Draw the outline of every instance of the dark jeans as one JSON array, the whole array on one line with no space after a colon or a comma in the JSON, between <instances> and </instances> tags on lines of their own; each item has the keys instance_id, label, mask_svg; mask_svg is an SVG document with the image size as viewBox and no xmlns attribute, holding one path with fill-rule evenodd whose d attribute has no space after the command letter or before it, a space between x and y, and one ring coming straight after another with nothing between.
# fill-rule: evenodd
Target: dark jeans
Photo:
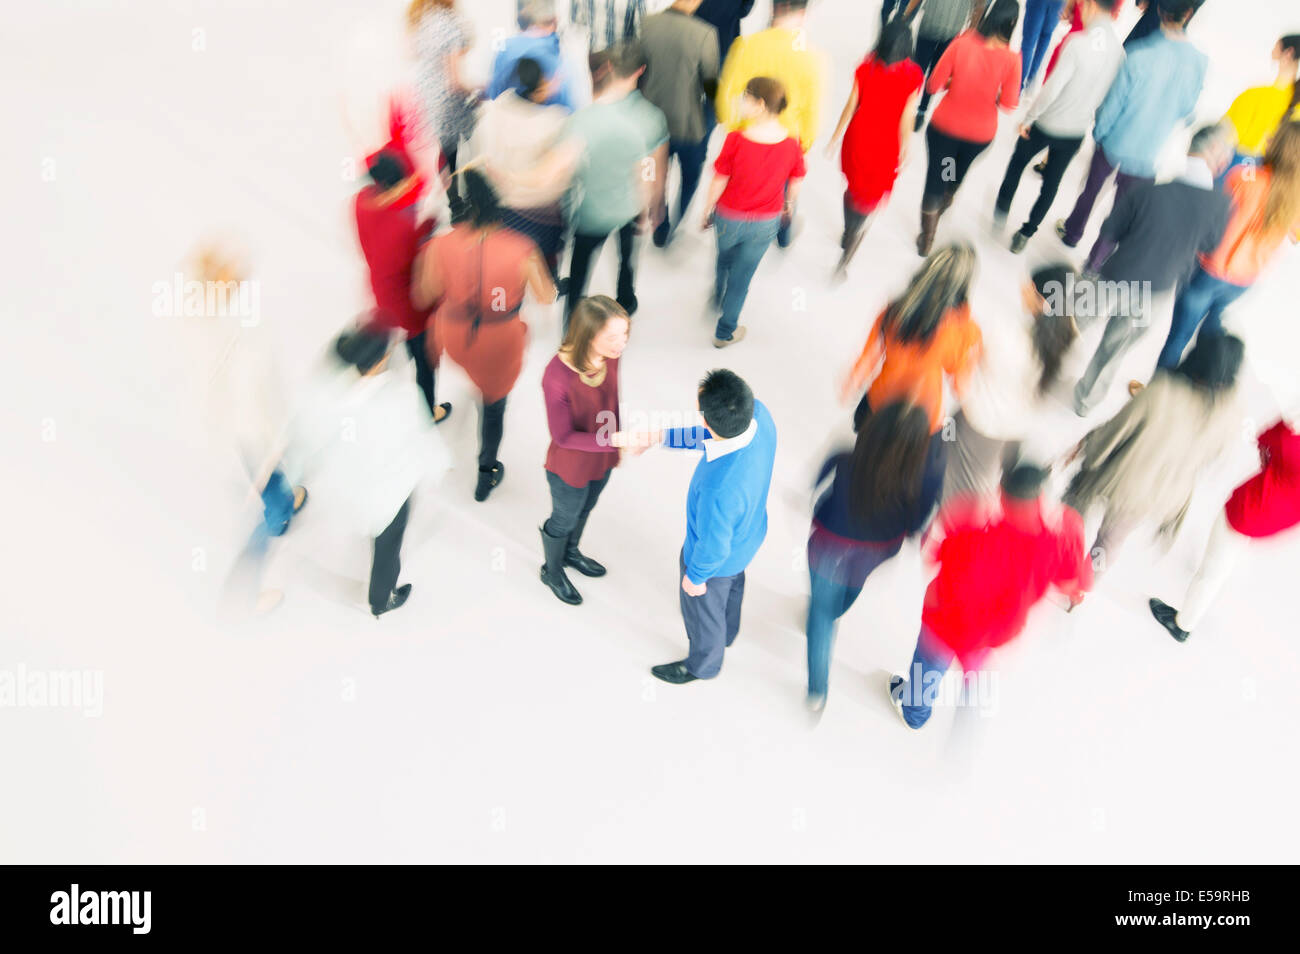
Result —
<instances>
[{"instance_id":1,"label":"dark jeans","mask_svg":"<svg viewBox=\"0 0 1300 954\"><path fill-rule=\"evenodd\" d=\"M591 265L611 233L591 235L578 232L573 235L573 248L571 253L564 326L567 332L568 318L578 300L585 296ZM633 258L636 223L634 219L618 229L619 261L616 300L629 313L635 309Z\"/></svg>"},{"instance_id":2,"label":"dark jeans","mask_svg":"<svg viewBox=\"0 0 1300 954\"><path fill-rule=\"evenodd\" d=\"M906 10L907 0L883 0L881 11L881 23L882 27L886 23L896 14L901 17Z\"/></svg>"},{"instance_id":3,"label":"dark jeans","mask_svg":"<svg viewBox=\"0 0 1300 954\"><path fill-rule=\"evenodd\" d=\"M480 450L478 460L480 470L490 470L497 462L497 456L503 433L503 427L507 398L503 397L494 403L482 405L480 417Z\"/></svg>"},{"instance_id":4,"label":"dark jeans","mask_svg":"<svg viewBox=\"0 0 1300 954\"><path fill-rule=\"evenodd\" d=\"M283 535L289 527L294 511L294 490L281 471L277 469L271 475L261 494L264 510L263 522L266 533L273 537Z\"/></svg>"},{"instance_id":5,"label":"dark jeans","mask_svg":"<svg viewBox=\"0 0 1300 954\"><path fill-rule=\"evenodd\" d=\"M895 690L901 697L903 718L909 727L919 729L928 721L934 704L937 700L940 684L954 657L952 652L935 638L931 632L922 625L908 674L901 685Z\"/></svg>"},{"instance_id":6,"label":"dark jeans","mask_svg":"<svg viewBox=\"0 0 1300 954\"><path fill-rule=\"evenodd\" d=\"M780 218L754 220L734 219L717 212L714 219L714 228L718 249L714 294L715 300L722 310L715 329L715 336L723 341L732 338L753 277L761 260L778 233Z\"/></svg>"},{"instance_id":7,"label":"dark jeans","mask_svg":"<svg viewBox=\"0 0 1300 954\"><path fill-rule=\"evenodd\" d=\"M384 608L396 586L400 571L400 551L409 513L410 503L409 497L388 526L373 542L372 565L369 584L369 601L372 611L377 612Z\"/></svg>"},{"instance_id":8,"label":"dark jeans","mask_svg":"<svg viewBox=\"0 0 1300 954\"><path fill-rule=\"evenodd\" d=\"M959 188L972 163L989 146L989 142L973 142L949 136L939 131L932 124L927 127L926 134L928 165L924 199L931 200L955 194Z\"/></svg>"},{"instance_id":9,"label":"dark jeans","mask_svg":"<svg viewBox=\"0 0 1300 954\"><path fill-rule=\"evenodd\" d=\"M678 595L690 651L685 663L688 672L700 679L714 678L721 668L725 647L732 645L738 633L745 583L745 572L727 577L717 577L707 580L707 590L702 596L689 596L679 585L686 572L683 550L679 555Z\"/></svg>"},{"instance_id":10,"label":"dark jeans","mask_svg":"<svg viewBox=\"0 0 1300 954\"><path fill-rule=\"evenodd\" d=\"M1238 286L1212 276L1198 265L1191 278L1177 295L1169 335L1157 362L1157 367L1169 370L1176 368L1181 362L1184 350L1199 328L1202 336L1223 335L1222 316L1226 308L1244 294L1250 286Z\"/></svg>"},{"instance_id":11,"label":"dark jeans","mask_svg":"<svg viewBox=\"0 0 1300 954\"><path fill-rule=\"evenodd\" d=\"M431 414L435 414L435 409L437 405L435 393L435 369L429 359L426 346L427 340L427 331L407 339L405 343L407 351L411 358L415 368L417 383L425 399Z\"/></svg>"},{"instance_id":12,"label":"dark jeans","mask_svg":"<svg viewBox=\"0 0 1300 954\"><path fill-rule=\"evenodd\" d=\"M609 479L609 473L581 488L571 486L554 473L547 471L547 478L552 500L552 513L543 526L544 532L553 537L569 537L572 545L576 546L589 516Z\"/></svg>"},{"instance_id":13,"label":"dark jeans","mask_svg":"<svg viewBox=\"0 0 1300 954\"><path fill-rule=\"evenodd\" d=\"M1025 237L1032 237L1041 225L1058 192L1060 183L1073 158L1081 147L1083 137L1067 138L1056 137L1042 131L1036 123L1030 130L1027 138L1017 137L1015 148L1000 188L996 203L998 211L1004 215L1009 212L1025 168L1032 159L1046 147L1048 153L1039 194L1027 220L1020 230Z\"/></svg>"},{"instance_id":14,"label":"dark jeans","mask_svg":"<svg viewBox=\"0 0 1300 954\"><path fill-rule=\"evenodd\" d=\"M1153 178L1134 176L1115 169L1105 155L1099 144L1094 149L1085 186L1070 215L1065 221L1065 243L1073 247L1079 243L1085 230L1099 194L1112 173L1116 173L1115 202L1137 183L1153 183Z\"/></svg>"},{"instance_id":15,"label":"dark jeans","mask_svg":"<svg viewBox=\"0 0 1300 954\"><path fill-rule=\"evenodd\" d=\"M669 163L676 156L680 172L680 186L677 203L677 215L675 220L670 219L666 194L662 208L663 218L655 233L656 240L663 244L675 229L684 220L686 211L698 187L707 154L708 135L698 142L669 141Z\"/></svg>"},{"instance_id":16,"label":"dark jeans","mask_svg":"<svg viewBox=\"0 0 1300 954\"><path fill-rule=\"evenodd\" d=\"M1025 0L1021 47L1022 71L1021 89L1026 88L1035 78L1050 44L1051 38L1059 22L1064 0Z\"/></svg>"},{"instance_id":17,"label":"dark jeans","mask_svg":"<svg viewBox=\"0 0 1300 954\"><path fill-rule=\"evenodd\" d=\"M829 671L837 620L853 605L861 591L863 585L849 586L823 577L812 571L811 576L811 593L806 626L808 679L808 695L825 695L828 689Z\"/></svg>"},{"instance_id":18,"label":"dark jeans","mask_svg":"<svg viewBox=\"0 0 1300 954\"><path fill-rule=\"evenodd\" d=\"M914 60L923 70L928 85L929 76L953 38L939 39L918 35L915 43ZM916 129L920 128L924 121L932 95L923 87L922 94L917 108Z\"/></svg>"}]
</instances>

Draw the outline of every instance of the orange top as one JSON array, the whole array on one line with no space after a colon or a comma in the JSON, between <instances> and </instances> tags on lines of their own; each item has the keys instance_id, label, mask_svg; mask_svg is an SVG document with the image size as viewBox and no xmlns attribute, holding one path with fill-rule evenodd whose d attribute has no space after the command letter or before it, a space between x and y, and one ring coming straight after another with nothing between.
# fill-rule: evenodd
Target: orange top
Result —
<instances>
[{"instance_id":1,"label":"orange top","mask_svg":"<svg viewBox=\"0 0 1300 954\"><path fill-rule=\"evenodd\" d=\"M929 413L932 434L940 431L944 418L944 374L951 376L958 391L963 390L968 376L978 362L982 345L982 337L979 327L971 318L969 304L964 304L947 312L929 342L902 342L882 331L883 311L875 320L865 345L850 374L850 387L860 390L879 363L879 370L868 390L868 402L875 411L896 400L908 398Z\"/></svg>"},{"instance_id":2,"label":"orange top","mask_svg":"<svg viewBox=\"0 0 1300 954\"><path fill-rule=\"evenodd\" d=\"M1248 164L1233 170L1223 188L1232 201L1233 211L1223 238L1213 254L1199 256L1200 264L1211 276L1238 286L1252 285L1289 234L1294 235L1300 223L1294 223L1291 229L1277 229L1270 233L1264 233L1263 224L1271 177L1269 166Z\"/></svg>"}]
</instances>

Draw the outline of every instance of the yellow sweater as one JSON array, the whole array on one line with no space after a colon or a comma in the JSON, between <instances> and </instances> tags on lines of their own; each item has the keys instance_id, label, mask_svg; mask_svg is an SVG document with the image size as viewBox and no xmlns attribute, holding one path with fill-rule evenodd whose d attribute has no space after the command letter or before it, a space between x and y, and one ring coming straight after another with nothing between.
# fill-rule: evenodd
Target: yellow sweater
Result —
<instances>
[{"instance_id":1,"label":"yellow sweater","mask_svg":"<svg viewBox=\"0 0 1300 954\"><path fill-rule=\"evenodd\" d=\"M1262 156L1266 150L1270 139L1284 119L1293 93L1290 84L1281 87L1275 86L1254 87L1245 91L1234 100L1225 117L1232 123L1238 138L1237 151L1244 155ZM1292 114L1292 119L1300 119L1300 106Z\"/></svg>"},{"instance_id":2,"label":"yellow sweater","mask_svg":"<svg viewBox=\"0 0 1300 954\"><path fill-rule=\"evenodd\" d=\"M797 31L786 28L773 27L757 33L737 38L728 52L718 85L716 108L719 121L729 130L736 130L744 125L739 115L739 101L749 80L761 76L777 79L785 86L788 106L780 116L782 124L807 152L817 138L823 95L825 70L822 55L809 48L805 31Z\"/></svg>"}]
</instances>

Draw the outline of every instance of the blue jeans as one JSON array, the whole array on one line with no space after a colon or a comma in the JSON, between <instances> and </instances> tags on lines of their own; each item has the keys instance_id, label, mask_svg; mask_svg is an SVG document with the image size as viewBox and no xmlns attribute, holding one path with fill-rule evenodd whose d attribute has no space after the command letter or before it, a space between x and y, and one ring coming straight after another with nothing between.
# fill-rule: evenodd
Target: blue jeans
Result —
<instances>
[{"instance_id":1,"label":"blue jeans","mask_svg":"<svg viewBox=\"0 0 1300 954\"><path fill-rule=\"evenodd\" d=\"M928 721L944 675L951 664L954 654L934 637L930 631L922 626L907 677L893 691L901 696L903 717L908 726L918 730Z\"/></svg>"},{"instance_id":2,"label":"blue jeans","mask_svg":"<svg viewBox=\"0 0 1300 954\"><path fill-rule=\"evenodd\" d=\"M718 248L714 301L722 311L716 326L715 335L720 340L730 340L733 335L753 277L761 260L777 234L780 222L780 216L767 219L749 220L730 218L719 212L715 214L714 225Z\"/></svg>"},{"instance_id":3,"label":"blue jeans","mask_svg":"<svg viewBox=\"0 0 1300 954\"><path fill-rule=\"evenodd\" d=\"M823 695L827 693L830 664L836 625L839 618L850 608L861 593L862 586L848 586L821 576L814 571L811 575L811 594L806 625L808 664L808 695Z\"/></svg>"},{"instance_id":4,"label":"blue jeans","mask_svg":"<svg viewBox=\"0 0 1300 954\"><path fill-rule=\"evenodd\" d=\"M1186 347L1199 328L1202 335L1224 335L1221 319L1224 310L1248 290L1249 286L1238 286L1211 276L1198 265L1191 278L1177 296L1169 335L1157 363L1158 368L1172 370L1180 364Z\"/></svg>"},{"instance_id":5,"label":"blue jeans","mask_svg":"<svg viewBox=\"0 0 1300 954\"><path fill-rule=\"evenodd\" d=\"M676 156L681 176L677 205L677 215L675 220L671 220L666 195L663 206L663 218L654 235L655 241L660 244L664 243L671 234L674 228L684 220L686 211L697 189L707 154L708 135L698 142L686 142L673 140L669 141L669 163Z\"/></svg>"},{"instance_id":6,"label":"blue jeans","mask_svg":"<svg viewBox=\"0 0 1300 954\"><path fill-rule=\"evenodd\" d=\"M266 533L272 536L283 535L287 530L293 514L294 502L294 490L289 485L283 473L276 469L271 475L261 495L264 508L264 526Z\"/></svg>"},{"instance_id":7,"label":"blue jeans","mask_svg":"<svg viewBox=\"0 0 1300 954\"><path fill-rule=\"evenodd\" d=\"M1050 44L1051 38L1059 22L1064 0L1025 0L1021 49L1022 69L1021 89L1026 88L1035 78Z\"/></svg>"}]
</instances>

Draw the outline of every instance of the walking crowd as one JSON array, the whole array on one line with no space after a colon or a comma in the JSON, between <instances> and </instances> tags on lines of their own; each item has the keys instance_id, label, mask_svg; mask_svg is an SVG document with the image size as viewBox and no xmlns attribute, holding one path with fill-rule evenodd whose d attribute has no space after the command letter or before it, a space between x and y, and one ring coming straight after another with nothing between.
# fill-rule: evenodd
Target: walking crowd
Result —
<instances>
[{"instance_id":1,"label":"walking crowd","mask_svg":"<svg viewBox=\"0 0 1300 954\"><path fill-rule=\"evenodd\" d=\"M884 0L878 37L853 74L850 92L824 149L843 171L843 232L831 280L843 281L910 152L926 152L915 271L879 314L862 316L867 337L838 388L856 439L821 465L808 538L807 707L816 714L826 705L835 628L875 571L915 538L930 568L912 660L882 689L911 729L929 721L942 675L954 665L970 675L1023 630L1030 610L1055 589L1072 610L1096 584L1124 539L1147 524L1168 540L1182 527L1201 475L1241 440L1244 343L1224 326L1227 313L1300 233L1300 35L1283 36L1274 47L1275 81L1243 92L1220 121L1191 130L1209 61L1185 31L1205 0L1137 0L1142 15L1125 40L1115 29L1123 0ZM413 587L400 581L402 544L417 486L450 466L437 429L455 409L435 396L443 359L461 367L476 391L479 436L474 500L485 503L503 484L506 411L522 370L530 336L524 309L559 304L563 336L541 379L550 443L543 463L552 509L540 517L541 583L566 605L583 603L576 580L618 575L580 549L586 526L618 465L655 447L693 454L677 588L688 653L651 671L668 684L716 677L741 628L747 569L763 544L778 438L770 407L731 369L704 370L693 396L700 424L649 432L622 426L619 373L637 311L637 260L692 227L712 232L717 248L711 293L712 345L721 351L745 340L750 286L773 244L785 249L800 233L799 196L820 126L831 64L806 35L810 0L773 0L770 25L741 34L754 0L679 0L653 13L643 0L572 0L563 22L554 0L519 0L519 32L496 45L489 84L473 87L463 64L476 39L458 0L413 0L405 24L420 71L409 96L393 90L385 143L374 143L352 211L374 301L364 318L338 335L309 394L279 428L263 426L268 410L247 399L240 433L264 435L239 450L266 513L240 561L241 598L262 613L278 598L260 589L258 565L309 499L373 540L367 605L376 618L404 606ZM1274 536L1300 524L1300 416L1284 414L1258 434L1260 469L1223 504L1200 567L1177 606L1151 598L1153 619L1181 643L1201 622L1251 540ZM939 231L968 174L998 136L1001 115L1016 112L1010 161L988 210L993 233L1016 255L1033 243L1056 247L992 317L972 314L975 247ZM1130 381L1122 409L1067 446L1046 446L1042 422L1057 402L1086 420L1110 395L1121 357L1165 314L1173 314L1166 341L1147 379ZM1071 165L1087 153L1082 190L1066 215L1039 237ZM1182 171L1158 180L1156 159L1181 128L1191 135ZM1092 326L1102 335L1081 379L1065 381L1067 355ZM1039 157L1037 194L1022 224L1005 234L1020 186ZM210 249L197 266L207 280L238 280L242 262ZM233 348L213 381L253 394ZM1086 254L1074 255L1113 177L1113 199ZM588 52L589 87L560 41L581 35ZM612 289L592 266L610 239L619 263ZM1053 471L1070 475L1061 501L1047 493Z\"/></svg>"}]
</instances>

